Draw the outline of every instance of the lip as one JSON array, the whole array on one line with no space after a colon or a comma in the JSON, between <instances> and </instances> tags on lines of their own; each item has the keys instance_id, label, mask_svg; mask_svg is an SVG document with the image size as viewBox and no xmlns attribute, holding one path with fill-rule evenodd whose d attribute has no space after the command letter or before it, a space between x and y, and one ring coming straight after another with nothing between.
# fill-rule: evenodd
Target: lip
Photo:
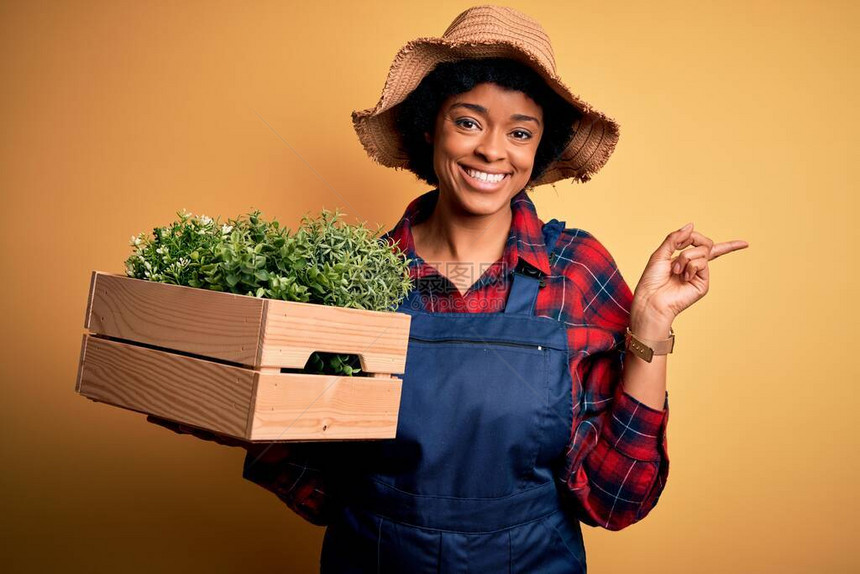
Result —
<instances>
[{"instance_id":1,"label":"lip","mask_svg":"<svg viewBox=\"0 0 860 574\"><path fill-rule=\"evenodd\" d=\"M485 182L474 178L467 173L466 167L458 163L460 170L463 175L464 179L469 186L480 191L496 191L505 186L510 177L511 173L506 173L504 178L501 181L492 183L490 182Z\"/></svg>"}]
</instances>

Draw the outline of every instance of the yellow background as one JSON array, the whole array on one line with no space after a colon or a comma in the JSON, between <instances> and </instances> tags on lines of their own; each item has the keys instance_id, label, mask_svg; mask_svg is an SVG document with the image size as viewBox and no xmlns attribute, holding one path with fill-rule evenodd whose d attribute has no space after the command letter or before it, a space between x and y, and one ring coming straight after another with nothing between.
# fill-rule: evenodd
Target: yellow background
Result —
<instances>
[{"instance_id":1,"label":"yellow background","mask_svg":"<svg viewBox=\"0 0 860 574\"><path fill-rule=\"evenodd\" d=\"M61 565L69 572L316 572L323 529L304 522L268 492L241 478L242 452L145 424L143 415L90 402L73 392L91 270L122 272L130 235L172 222L179 208L224 218L257 208L293 228L305 212L342 207L350 220L393 226L409 200L428 189L408 172L385 169L369 160L351 128L350 111L374 106L397 48L416 36L439 36L468 2L82 2L0 3L0 148L2 309L2 557L6 572L41 572ZM584 526L589 572L856 572L860 567L858 540L857 325L857 175L847 162L858 153L858 3L808 0L698 2L661 0L653 2L510 2L542 23L553 40L561 76L579 95L620 122L623 136L609 164L585 186L566 182L538 188L533 196L543 220L555 217L592 232L610 249L631 289L664 235L690 221L713 240L745 239L751 246L711 262L711 291L676 319L677 348L669 360L669 482L658 505L646 519L617 533Z\"/></svg>"}]
</instances>

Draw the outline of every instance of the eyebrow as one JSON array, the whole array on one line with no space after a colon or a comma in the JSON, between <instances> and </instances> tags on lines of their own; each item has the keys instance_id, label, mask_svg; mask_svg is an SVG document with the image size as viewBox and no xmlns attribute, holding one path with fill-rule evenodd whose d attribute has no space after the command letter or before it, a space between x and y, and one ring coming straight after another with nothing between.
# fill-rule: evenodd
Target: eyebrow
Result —
<instances>
[{"instance_id":1,"label":"eyebrow","mask_svg":"<svg viewBox=\"0 0 860 574\"><path fill-rule=\"evenodd\" d=\"M464 107L486 115L488 114L487 108L477 104L462 102L456 102L449 107L449 111L450 111L458 107ZM525 114L512 114L509 119L520 121L533 121L539 126L541 125L540 121L536 118Z\"/></svg>"}]
</instances>

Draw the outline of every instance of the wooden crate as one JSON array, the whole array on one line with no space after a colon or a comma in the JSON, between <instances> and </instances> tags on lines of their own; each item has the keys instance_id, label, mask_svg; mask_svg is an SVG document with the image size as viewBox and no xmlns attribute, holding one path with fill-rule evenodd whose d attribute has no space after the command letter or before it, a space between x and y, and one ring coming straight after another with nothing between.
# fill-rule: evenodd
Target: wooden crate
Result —
<instances>
[{"instance_id":1,"label":"wooden crate","mask_svg":"<svg viewBox=\"0 0 860 574\"><path fill-rule=\"evenodd\" d=\"M90 286L79 365L75 391L88 399L153 415L248 441L309 441L395 438L401 393L401 379L393 375L404 373L411 316L403 313L370 311L260 298L142 280L94 270ZM313 351L357 354L365 376L331 376L284 372L280 369L302 369Z\"/></svg>"}]
</instances>

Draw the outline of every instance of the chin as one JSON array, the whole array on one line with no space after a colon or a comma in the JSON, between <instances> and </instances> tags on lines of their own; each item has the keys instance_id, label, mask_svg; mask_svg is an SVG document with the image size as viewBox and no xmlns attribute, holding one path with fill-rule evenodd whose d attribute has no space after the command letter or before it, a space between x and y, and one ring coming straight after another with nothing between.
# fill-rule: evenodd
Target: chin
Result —
<instances>
[{"instance_id":1,"label":"chin","mask_svg":"<svg viewBox=\"0 0 860 574\"><path fill-rule=\"evenodd\" d=\"M467 211L475 215L490 215L496 213L505 207L509 205L511 198L506 190L501 190L491 193L474 191L470 189L458 192L458 198L463 208Z\"/></svg>"}]
</instances>

